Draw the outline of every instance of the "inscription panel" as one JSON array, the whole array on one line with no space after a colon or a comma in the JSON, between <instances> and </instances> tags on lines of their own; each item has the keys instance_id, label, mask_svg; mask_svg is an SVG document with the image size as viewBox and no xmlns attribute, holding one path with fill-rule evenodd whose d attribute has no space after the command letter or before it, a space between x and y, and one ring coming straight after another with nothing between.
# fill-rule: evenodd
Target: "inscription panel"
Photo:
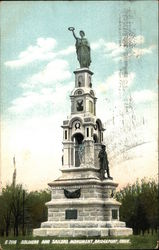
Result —
<instances>
[{"instance_id":1,"label":"inscription panel","mask_svg":"<svg viewBox=\"0 0 159 250\"><path fill-rule=\"evenodd\" d=\"M74 210L70 209L72 210L66 210L65 213L65 218L66 220L73 219L77 219L77 209L72 209Z\"/></svg>"},{"instance_id":2,"label":"inscription panel","mask_svg":"<svg viewBox=\"0 0 159 250\"><path fill-rule=\"evenodd\" d=\"M117 219L118 217L118 210L117 209L113 209L112 212L112 219Z\"/></svg>"}]
</instances>

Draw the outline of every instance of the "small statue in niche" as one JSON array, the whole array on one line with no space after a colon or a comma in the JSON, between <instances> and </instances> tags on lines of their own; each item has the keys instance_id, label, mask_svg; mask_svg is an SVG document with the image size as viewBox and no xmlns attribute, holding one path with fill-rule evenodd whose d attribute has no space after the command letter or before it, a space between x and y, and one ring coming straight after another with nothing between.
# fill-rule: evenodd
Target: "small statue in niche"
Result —
<instances>
[{"instance_id":1,"label":"small statue in niche","mask_svg":"<svg viewBox=\"0 0 159 250\"><path fill-rule=\"evenodd\" d=\"M84 163L83 162L84 150L84 144L82 143L83 144L79 144L78 154L79 156L80 164Z\"/></svg>"},{"instance_id":2,"label":"small statue in niche","mask_svg":"<svg viewBox=\"0 0 159 250\"><path fill-rule=\"evenodd\" d=\"M82 82L78 81L78 86L81 87L81 83Z\"/></svg>"},{"instance_id":3,"label":"small statue in niche","mask_svg":"<svg viewBox=\"0 0 159 250\"><path fill-rule=\"evenodd\" d=\"M78 78L78 85L79 87L83 87L84 83L83 85L83 77L80 75Z\"/></svg>"},{"instance_id":4,"label":"small statue in niche","mask_svg":"<svg viewBox=\"0 0 159 250\"><path fill-rule=\"evenodd\" d=\"M75 129L80 129L81 125L80 122L76 122L78 123L75 123Z\"/></svg>"},{"instance_id":5,"label":"small statue in niche","mask_svg":"<svg viewBox=\"0 0 159 250\"><path fill-rule=\"evenodd\" d=\"M64 150L62 148L62 155L61 159L62 163L62 167L64 164L64 153L63 152Z\"/></svg>"},{"instance_id":6,"label":"small statue in niche","mask_svg":"<svg viewBox=\"0 0 159 250\"><path fill-rule=\"evenodd\" d=\"M98 156L100 163L100 168L99 172L100 170L100 175L102 180L105 179L106 179L105 174L105 170L106 170L108 178L107 176L108 179L114 179L110 176L109 169L109 162L108 160L106 150L105 152L106 146L104 145L102 145L102 148L99 153Z\"/></svg>"},{"instance_id":7,"label":"small statue in niche","mask_svg":"<svg viewBox=\"0 0 159 250\"><path fill-rule=\"evenodd\" d=\"M77 100L77 111L83 111L83 100L79 99L81 100Z\"/></svg>"}]
</instances>

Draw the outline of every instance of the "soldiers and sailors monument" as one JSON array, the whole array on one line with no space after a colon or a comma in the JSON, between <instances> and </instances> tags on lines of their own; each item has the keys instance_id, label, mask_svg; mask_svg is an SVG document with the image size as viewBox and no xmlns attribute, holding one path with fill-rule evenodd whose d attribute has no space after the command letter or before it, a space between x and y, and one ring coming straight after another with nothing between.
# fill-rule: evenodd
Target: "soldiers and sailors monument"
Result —
<instances>
[{"instance_id":1,"label":"soldiers and sailors monument","mask_svg":"<svg viewBox=\"0 0 159 250\"><path fill-rule=\"evenodd\" d=\"M74 26L67 29L72 33L75 40L76 53L80 68L74 70L75 80L75 85L70 95L71 107L71 113L68 119L64 120L62 125L63 131L63 151L61 171L61 177L48 184L51 189L51 201L46 203L48 210L48 220L41 223L41 227L33 230L33 236L40 236L73 237L89 237L94 236L98 237L113 236L127 236L132 234L132 229L126 227L125 222L119 221L119 208L121 204L114 199L113 195L118 185L111 176L111 172L109 168L109 161L103 139L104 129L102 122L96 115L96 103L97 99L94 92L92 79L93 73L89 68L91 63L91 50L89 42L85 37L85 33L82 29L79 33L80 37L76 35Z\"/></svg>"}]
</instances>

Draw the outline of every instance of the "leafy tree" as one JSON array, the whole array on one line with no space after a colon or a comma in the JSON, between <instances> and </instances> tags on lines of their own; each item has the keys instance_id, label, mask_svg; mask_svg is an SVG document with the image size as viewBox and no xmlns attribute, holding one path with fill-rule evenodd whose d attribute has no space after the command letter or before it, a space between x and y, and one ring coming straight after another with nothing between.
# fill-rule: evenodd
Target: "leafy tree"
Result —
<instances>
[{"instance_id":1,"label":"leafy tree","mask_svg":"<svg viewBox=\"0 0 159 250\"><path fill-rule=\"evenodd\" d=\"M46 190L42 191L37 191L31 192L28 194L27 205L27 209L29 216L28 221L29 227L34 228L40 227L41 222L48 220L47 219L47 208L45 204L45 203L51 199L51 195L49 190Z\"/></svg>"},{"instance_id":2,"label":"leafy tree","mask_svg":"<svg viewBox=\"0 0 159 250\"><path fill-rule=\"evenodd\" d=\"M0 197L0 206L1 222L1 231L5 231L7 237L9 235L9 231L11 223L11 217L12 213L11 206L12 190L12 186L7 185L6 187L2 189L2 195Z\"/></svg>"},{"instance_id":3,"label":"leafy tree","mask_svg":"<svg viewBox=\"0 0 159 250\"><path fill-rule=\"evenodd\" d=\"M158 195L158 191L157 184L152 180L148 182L147 183L145 179L144 178L141 182L142 193L140 195L140 199L143 205L145 212L147 216L147 223L149 224L152 231L152 234L154 229L157 230L157 222L159 221L158 208L159 204Z\"/></svg>"},{"instance_id":4,"label":"leafy tree","mask_svg":"<svg viewBox=\"0 0 159 250\"><path fill-rule=\"evenodd\" d=\"M7 185L4 189L3 187L2 193L0 197L0 234L4 236L4 231L7 237L8 236L10 231L12 230L13 231L15 236L18 236L21 229L21 231L24 236L25 232L25 231L30 232L31 232L33 228L39 227L41 222L47 220L47 208L44 204L51 199L50 191L48 190L31 192L29 193L25 190L23 189L22 185L18 184L20 185Z\"/></svg>"},{"instance_id":5,"label":"leafy tree","mask_svg":"<svg viewBox=\"0 0 159 250\"><path fill-rule=\"evenodd\" d=\"M23 209L24 203L25 202L23 196L24 191L22 185L16 185L15 187L13 186L11 201L11 209L13 217L14 223L14 235L18 236L19 234L19 227L22 220L23 213ZM26 191L25 192L26 194Z\"/></svg>"},{"instance_id":6,"label":"leafy tree","mask_svg":"<svg viewBox=\"0 0 159 250\"><path fill-rule=\"evenodd\" d=\"M5 228L6 237L7 235L8 237L11 226L14 231L14 235L18 236L19 232L19 227L22 220L23 206L23 195L24 189L23 191L22 185L15 185L17 186L11 185L7 185L4 189L3 187L2 193L0 197L0 217L1 231L4 231Z\"/></svg>"},{"instance_id":7,"label":"leafy tree","mask_svg":"<svg viewBox=\"0 0 159 250\"><path fill-rule=\"evenodd\" d=\"M157 230L158 208L157 189L157 185L154 180L149 180L143 179L140 184L138 180L137 180L135 184L131 185L128 185L124 188L118 192L117 191L116 197L122 204L120 209L120 213L121 219L122 220L126 221L127 225L127 226L132 227L135 234L139 234L141 232L144 234L145 231L150 229L150 227L153 233L153 228Z\"/></svg>"}]
</instances>

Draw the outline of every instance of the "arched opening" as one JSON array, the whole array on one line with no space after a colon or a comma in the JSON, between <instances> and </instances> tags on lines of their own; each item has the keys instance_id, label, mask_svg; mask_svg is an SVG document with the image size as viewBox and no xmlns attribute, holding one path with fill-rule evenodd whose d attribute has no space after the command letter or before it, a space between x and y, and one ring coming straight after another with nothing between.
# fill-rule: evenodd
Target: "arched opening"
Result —
<instances>
[{"instance_id":1,"label":"arched opening","mask_svg":"<svg viewBox=\"0 0 159 250\"><path fill-rule=\"evenodd\" d=\"M98 138L96 134L94 134L93 137L94 143L98 143Z\"/></svg>"},{"instance_id":2,"label":"arched opening","mask_svg":"<svg viewBox=\"0 0 159 250\"><path fill-rule=\"evenodd\" d=\"M89 112L93 114L94 113L94 109L93 102L89 100Z\"/></svg>"},{"instance_id":3,"label":"arched opening","mask_svg":"<svg viewBox=\"0 0 159 250\"><path fill-rule=\"evenodd\" d=\"M75 167L79 167L81 163L84 151L83 153L83 143L82 145L84 137L81 133L75 133L77 134L73 135L72 139L74 143L74 163Z\"/></svg>"},{"instance_id":4,"label":"arched opening","mask_svg":"<svg viewBox=\"0 0 159 250\"><path fill-rule=\"evenodd\" d=\"M99 138L98 141L100 144L102 140L101 136L102 124L100 120L98 119L97 118L96 125L97 125L98 137Z\"/></svg>"},{"instance_id":5,"label":"arched opening","mask_svg":"<svg viewBox=\"0 0 159 250\"><path fill-rule=\"evenodd\" d=\"M100 119L98 119L97 118L96 123L100 131L102 130L102 123Z\"/></svg>"},{"instance_id":6,"label":"arched opening","mask_svg":"<svg viewBox=\"0 0 159 250\"><path fill-rule=\"evenodd\" d=\"M73 128L71 127L74 126L75 122L78 122L82 124L83 122L81 118L79 117L75 117L71 119L69 123L69 127ZM73 140L73 139L72 138L72 140Z\"/></svg>"},{"instance_id":7,"label":"arched opening","mask_svg":"<svg viewBox=\"0 0 159 250\"><path fill-rule=\"evenodd\" d=\"M82 144L82 142L84 138L82 134L80 133L76 133L73 137L76 145Z\"/></svg>"}]
</instances>

